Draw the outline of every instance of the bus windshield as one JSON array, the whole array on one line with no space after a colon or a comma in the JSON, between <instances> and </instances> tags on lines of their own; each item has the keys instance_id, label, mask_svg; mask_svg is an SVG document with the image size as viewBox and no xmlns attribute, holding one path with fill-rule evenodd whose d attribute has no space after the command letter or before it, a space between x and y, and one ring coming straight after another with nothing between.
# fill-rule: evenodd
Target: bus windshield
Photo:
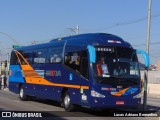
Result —
<instances>
[{"instance_id":1,"label":"bus windshield","mask_svg":"<svg viewBox=\"0 0 160 120\"><path fill-rule=\"evenodd\" d=\"M126 79L129 78L140 78L139 65L137 57L134 49L129 48L117 47L97 47L96 50L96 63L94 65L95 76L99 78L111 78L109 77L122 78Z\"/></svg>"}]
</instances>

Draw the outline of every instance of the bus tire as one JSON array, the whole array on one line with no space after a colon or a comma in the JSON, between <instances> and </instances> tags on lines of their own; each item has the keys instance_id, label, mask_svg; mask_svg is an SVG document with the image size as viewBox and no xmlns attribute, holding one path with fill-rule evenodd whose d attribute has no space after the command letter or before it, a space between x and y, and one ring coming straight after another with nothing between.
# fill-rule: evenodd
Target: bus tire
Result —
<instances>
[{"instance_id":1,"label":"bus tire","mask_svg":"<svg viewBox=\"0 0 160 120\"><path fill-rule=\"evenodd\" d=\"M19 91L19 96L20 100L25 101L27 100L27 95L25 95L24 90L23 84L22 86L21 84Z\"/></svg>"},{"instance_id":2,"label":"bus tire","mask_svg":"<svg viewBox=\"0 0 160 120\"><path fill-rule=\"evenodd\" d=\"M65 110L65 111L70 112L75 110L75 105L72 104L70 96L67 90L62 96L62 105Z\"/></svg>"}]
</instances>

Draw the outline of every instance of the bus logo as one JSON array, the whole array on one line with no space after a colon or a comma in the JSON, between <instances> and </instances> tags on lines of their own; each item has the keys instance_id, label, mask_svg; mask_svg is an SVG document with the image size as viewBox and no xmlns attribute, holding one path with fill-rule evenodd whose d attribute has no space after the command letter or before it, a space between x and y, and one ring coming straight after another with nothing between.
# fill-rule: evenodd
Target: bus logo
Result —
<instances>
[{"instance_id":1,"label":"bus logo","mask_svg":"<svg viewBox=\"0 0 160 120\"><path fill-rule=\"evenodd\" d=\"M61 76L61 71L59 70L47 70L46 72L46 76L55 76L56 77Z\"/></svg>"},{"instance_id":2,"label":"bus logo","mask_svg":"<svg viewBox=\"0 0 160 120\"><path fill-rule=\"evenodd\" d=\"M73 74L69 74L69 80L73 80Z\"/></svg>"}]
</instances>

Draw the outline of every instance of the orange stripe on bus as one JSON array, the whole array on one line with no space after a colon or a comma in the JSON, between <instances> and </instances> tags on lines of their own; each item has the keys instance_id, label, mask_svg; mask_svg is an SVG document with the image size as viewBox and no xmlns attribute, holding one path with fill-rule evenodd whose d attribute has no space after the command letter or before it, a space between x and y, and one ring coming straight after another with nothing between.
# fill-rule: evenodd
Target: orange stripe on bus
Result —
<instances>
[{"instance_id":1,"label":"orange stripe on bus","mask_svg":"<svg viewBox=\"0 0 160 120\"><path fill-rule=\"evenodd\" d=\"M126 88L114 94L111 95L117 96L121 96L124 92L128 90L130 88Z\"/></svg>"},{"instance_id":2,"label":"orange stripe on bus","mask_svg":"<svg viewBox=\"0 0 160 120\"><path fill-rule=\"evenodd\" d=\"M43 78L38 78L26 77L25 80L26 78L26 83L33 84L45 85L54 86L64 87L73 88L80 89L81 88L85 89L89 89L89 86L85 86L75 85L65 84L53 83L48 81Z\"/></svg>"},{"instance_id":3,"label":"orange stripe on bus","mask_svg":"<svg viewBox=\"0 0 160 120\"><path fill-rule=\"evenodd\" d=\"M37 73L37 72L33 70L33 68L29 65L21 65L21 67L23 71L26 82L26 83L33 84L47 85L52 86L57 86L64 87L73 88L80 89L81 88L85 89L89 89L89 86L84 86L76 85L64 84L54 83L47 80L43 78L38 74Z\"/></svg>"}]
</instances>

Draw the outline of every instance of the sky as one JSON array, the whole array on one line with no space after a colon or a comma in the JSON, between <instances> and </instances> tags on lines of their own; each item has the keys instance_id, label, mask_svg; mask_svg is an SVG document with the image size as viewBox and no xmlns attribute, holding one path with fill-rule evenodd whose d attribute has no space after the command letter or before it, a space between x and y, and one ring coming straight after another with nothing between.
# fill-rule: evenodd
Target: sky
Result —
<instances>
[{"instance_id":1,"label":"sky","mask_svg":"<svg viewBox=\"0 0 160 120\"><path fill-rule=\"evenodd\" d=\"M74 29L78 24L79 28L79 34L88 33L108 33L113 34L119 36L130 43L135 49L139 49L146 50L146 42L147 26L148 4L148 0L0 0L0 45L1 55L5 57L6 53L9 52L13 45L18 44L23 46L35 43L49 42L52 39L66 36L70 34L76 34L68 28ZM159 30L160 26L160 0L152 0L152 4L151 15L152 13L151 22L150 51L150 60L152 64L157 64L158 60L160 60L160 34Z\"/></svg>"}]
</instances>

